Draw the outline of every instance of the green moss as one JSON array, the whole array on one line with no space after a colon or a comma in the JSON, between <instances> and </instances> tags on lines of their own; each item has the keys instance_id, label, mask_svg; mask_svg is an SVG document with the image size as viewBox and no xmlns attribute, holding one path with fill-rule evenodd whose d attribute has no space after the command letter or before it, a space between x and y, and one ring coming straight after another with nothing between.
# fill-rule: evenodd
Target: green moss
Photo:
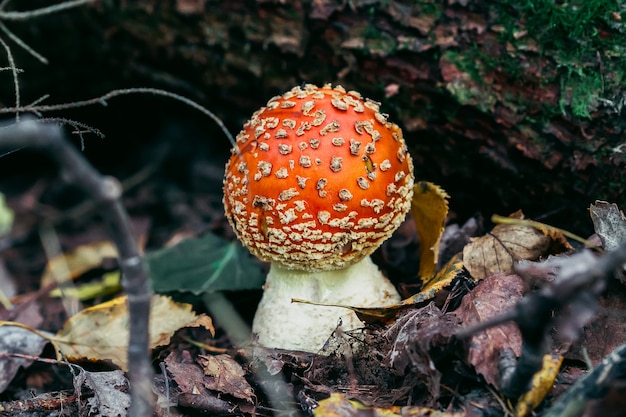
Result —
<instances>
[{"instance_id":1,"label":"green moss","mask_svg":"<svg viewBox=\"0 0 626 417\"><path fill-rule=\"evenodd\" d=\"M561 86L561 96L557 105L545 109L550 116L562 114L583 118L591 118L591 114L601 99L611 99L621 90L626 79L626 43L622 41L626 36L626 11L621 0L573 0L566 2L551 0L503 0L488 4L495 16L493 29L499 32L502 43L508 45L506 50L487 50L486 46L477 44L462 51L446 51L444 55L462 71L470 75L475 84L490 88L484 77L491 72L507 76L513 82L529 82L541 85L557 84ZM542 67L539 77L529 80L526 69L528 65ZM454 94L460 99L472 99L463 91ZM524 106L524 100L521 96L516 102L520 107ZM523 52L527 49L538 51L539 55ZM541 57L549 57L548 65ZM536 62L524 62L527 58ZM476 92L469 92L475 97Z\"/></svg>"},{"instance_id":2,"label":"green moss","mask_svg":"<svg viewBox=\"0 0 626 417\"><path fill-rule=\"evenodd\" d=\"M550 0L500 0L495 9L504 28L502 34L507 42L517 46L527 41L527 37L518 37L519 33L525 30L536 42L541 53L554 58L555 71L546 74L545 83L558 82L562 88L562 96L559 102L559 111L581 118L590 118L590 111L594 109L599 98L611 98L614 92L620 88L626 69L626 46L623 41L626 30L626 11L621 0L572 0L565 2Z\"/></svg>"}]
</instances>

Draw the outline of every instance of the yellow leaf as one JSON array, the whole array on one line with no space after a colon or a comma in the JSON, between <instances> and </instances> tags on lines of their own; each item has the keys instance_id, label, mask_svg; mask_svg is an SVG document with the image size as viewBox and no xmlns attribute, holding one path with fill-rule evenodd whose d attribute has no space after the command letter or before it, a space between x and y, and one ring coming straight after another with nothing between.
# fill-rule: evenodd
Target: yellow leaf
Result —
<instances>
[{"instance_id":1,"label":"yellow leaf","mask_svg":"<svg viewBox=\"0 0 626 417\"><path fill-rule=\"evenodd\" d=\"M88 300L101 296L115 294L121 290L120 271L114 271L103 275L100 281L83 284L62 291L58 288L55 289L49 294L53 297L60 297L64 296L75 297L81 300L81 301Z\"/></svg>"},{"instance_id":2,"label":"yellow leaf","mask_svg":"<svg viewBox=\"0 0 626 417\"><path fill-rule=\"evenodd\" d=\"M444 230L444 222L448 213L448 194L438 186L429 182L421 181L414 185L414 196L411 205L411 210L413 218L415 222L420 241L420 264L419 273L422 278L428 279L432 277L435 273L438 260L439 247L441 236Z\"/></svg>"},{"instance_id":3,"label":"yellow leaf","mask_svg":"<svg viewBox=\"0 0 626 417\"><path fill-rule=\"evenodd\" d=\"M128 326L128 313L126 301L126 297L119 297L111 301L88 308L82 311L68 320L63 328L53 339L62 354L71 359L85 359L110 360L123 370L127 370ZM150 317L150 348L166 345L174 333L181 328L202 326L207 328L213 335L214 331L210 317L203 315L197 316L191 309L191 305L173 302L170 297L160 296L153 296Z\"/></svg>"},{"instance_id":4,"label":"yellow leaf","mask_svg":"<svg viewBox=\"0 0 626 417\"><path fill-rule=\"evenodd\" d=\"M318 407L313 410L313 417L357 417L361 416L382 417L422 417L426 416L431 417L463 417L467 413L443 412L424 407L408 407L392 406L387 408L373 407L369 407L356 400L348 400L343 394L337 393L332 393L329 398L319 401Z\"/></svg>"},{"instance_id":5,"label":"yellow leaf","mask_svg":"<svg viewBox=\"0 0 626 417\"><path fill-rule=\"evenodd\" d=\"M515 413L515 417L524 417L530 414L543 400L550 391L558 374L563 360L563 356L555 354L546 354L543 358L543 362L542 369L535 374L532 379L531 389L520 398L516 406Z\"/></svg>"},{"instance_id":6,"label":"yellow leaf","mask_svg":"<svg viewBox=\"0 0 626 417\"><path fill-rule=\"evenodd\" d=\"M400 407L391 407L388 409L370 408L357 401L347 399L343 394L337 393L332 393L329 398L320 401L317 407L313 411L313 417L346 417L363 415L359 410L368 410L367 416L378 417L400 417Z\"/></svg>"},{"instance_id":7,"label":"yellow leaf","mask_svg":"<svg viewBox=\"0 0 626 417\"><path fill-rule=\"evenodd\" d=\"M462 275L464 267L463 264L462 253L458 253L449 260L431 279L423 280L423 288L421 292L433 291L437 292L441 289L451 285L454 279Z\"/></svg>"},{"instance_id":8,"label":"yellow leaf","mask_svg":"<svg viewBox=\"0 0 626 417\"><path fill-rule=\"evenodd\" d=\"M78 247L74 251L52 258L48 263L41 279L41 286L43 287L55 281L68 279L74 279L88 271L96 268L100 266L105 258L118 258L117 248L109 241L102 241Z\"/></svg>"}]
</instances>

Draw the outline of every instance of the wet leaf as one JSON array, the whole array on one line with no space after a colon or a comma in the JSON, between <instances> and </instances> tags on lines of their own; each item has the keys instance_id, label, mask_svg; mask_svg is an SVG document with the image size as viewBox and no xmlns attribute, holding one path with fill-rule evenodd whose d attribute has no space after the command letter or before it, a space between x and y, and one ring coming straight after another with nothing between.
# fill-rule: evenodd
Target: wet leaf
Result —
<instances>
[{"instance_id":1,"label":"wet leaf","mask_svg":"<svg viewBox=\"0 0 626 417\"><path fill-rule=\"evenodd\" d=\"M117 370L108 372L90 372L80 369L79 373L74 377L73 383L77 394L78 400L80 417L94 416L105 417L115 417L127 415L130 405L129 384L122 371Z\"/></svg>"},{"instance_id":2,"label":"wet leaf","mask_svg":"<svg viewBox=\"0 0 626 417\"><path fill-rule=\"evenodd\" d=\"M203 367L205 376L204 383L206 388L244 400L251 404L254 402L254 392L252 388L245 378L245 373L240 364L238 363L228 355L200 355L198 360L199 364Z\"/></svg>"},{"instance_id":3,"label":"wet leaf","mask_svg":"<svg viewBox=\"0 0 626 417\"><path fill-rule=\"evenodd\" d=\"M510 274L514 273L513 266L516 261L523 260L536 260L551 253L549 249L553 246L555 237L545 233L533 227L513 224L500 224L495 226L491 233L475 239L463 249L463 264L476 281L497 273ZM523 219L523 214L519 211L508 217L516 219Z\"/></svg>"},{"instance_id":4,"label":"wet leaf","mask_svg":"<svg viewBox=\"0 0 626 417\"><path fill-rule=\"evenodd\" d=\"M200 238L186 239L173 246L150 253L146 257L154 290L158 292L186 291L198 294L210 291L256 289L261 288L264 282L265 278L258 263L254 261L250 254L237 242L229 242L213 234L208 234Z\"/></svg>"},{"instance_id":5,"label":"wet leaf","mask_svg":"<svg viewBox=\"0 0 626 417\"><path fill-rule=\"evenodd\" d=\"M543 362L542 369L533 376L531 384L531 389L520 398L515 409L515 417L524 417L533 412L551 390L558 374L563 360L563 356L556 354L546 354L543 358Z\"/></svg>"},{"instance_id":6,"label":"wet leaf","mask_svg":"<svg viewBox=\"0 0 626 417\"><path fill-rule=\"evenodd\" d=\"M460 306L454 313L465 327L496 316L514 307L517 302L521 299L525 291L525 284L519 276L514 275L494 274L479 282L477 286L463 298ZM512 351L518 358L521 354L521 348L522 338L519 329L513 323L493 327L472 336L467 343L467 360L486 381L494 386L499 388L499 373L498 368L501 355L504 351Z\"/></svg>"},{"instance_id":7,"label":"wet leaf","mask_svg":"<svg viewBox=\"0 0 626 417\"><path fill-rule=\"evenodd\" d=\"M0 354L4 355L0 357L0 393L4 392L17 373L20 367L28 367L33 361L25 358L10 356L10 354L16 354L32 356L36 356L40 355L49 340L35 330L23 325L19 323L7 322L0 322Z\"/></svg>"},{"instance_id":8,"label":"wet leaf","mask_svg":"<svg viewBox=\"0 0 626 417\"><path fill-rule=\"evenodd\" d=\"M414 195L411 204L411 212L416 225L417 230L420 240L420 268L419 273L422 278L429 278L434 275L438 263L439 247L440 242L444 229L444 222L448 213L448 200L449 196L439 186L425 181L422 181L414 185Z\"/></svg>"},{"instance_id":9,"label":"wet leaf","mask_svg":"<svg viewBox=\"0 0 626 417\"><path fill-rule=\"evenodd\" d=\"M128 313L126 301L126 297L120 297L111 301L86 309L69 319L62 330L52 339L63 355L72 359L85 359L110 360L123 370L127 370L128 320ZM171 337L176 331L184 327L206 327L213 335L214 331L210 317L202 315L196 315L191 309L191 305L173 302L170 297L154 296L152 301L150 321L150 348L168 344Z\"/></svg>"}]
</instances>

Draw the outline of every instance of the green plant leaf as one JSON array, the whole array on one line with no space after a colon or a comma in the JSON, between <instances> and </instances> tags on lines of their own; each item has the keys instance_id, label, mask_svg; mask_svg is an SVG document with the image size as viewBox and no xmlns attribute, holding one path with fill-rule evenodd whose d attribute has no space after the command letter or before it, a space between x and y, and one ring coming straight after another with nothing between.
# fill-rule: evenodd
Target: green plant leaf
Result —
<instances>
[{"instance_id":1,"label":"green plant leaf","mask_svg":"<svg viewBox=\"0 0 626 417\"><path fill-rule=\"evenodd\" d=\"M13 223L14 215L13 211L6 205L4 195L0 193L0 236L4 235L9 233L11 229Z\"/></svg>"},{"instance_id":2,"label":"green plant leaf","mask_svg":"<svg viewBox=\"0 0 626 417\"><path fill-rule=\"evenodd\" d=\"M147 263L149 267L153 289L157 292L184 291L196 294L226 290L260 289L264 283L265 277L258 263L253 260L252 255L237 242L229 242L213 234L208 234L199 238L186 239L171 247L164 248L146 255Z\"/></svg>"}]
</instances>

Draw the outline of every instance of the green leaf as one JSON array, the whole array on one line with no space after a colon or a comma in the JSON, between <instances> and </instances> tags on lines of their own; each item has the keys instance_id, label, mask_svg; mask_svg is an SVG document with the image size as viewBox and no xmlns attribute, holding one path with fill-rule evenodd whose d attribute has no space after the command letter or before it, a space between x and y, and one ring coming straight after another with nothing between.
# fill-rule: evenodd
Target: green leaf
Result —
<instances>
[{"instance_id":1,"label":"green leaf","mask_svg":"<svg viewBox=\"0 0 626 417\"><path fill-rule=\"evenodd\" d=\"M147 254L146 259L150 272L153 288L156 292L184 291L196 294L226 290L260 289L264 283L265 277L258 263L254 261L250 253L237 242L229 242L213 234L208 234L202 237L187 239L171 247L166 248Z\"/></svg>"},{"instance_id":2,"label":"green leaf","mask_svg":"<svg viewBox=\"0 0 626 417\"><path fill-rule=\"evenodd\" d=\"M2 236L9 233L11 229L13 222L14 218L14 214L12 210L6 205L4 195L0 193L0 236Z\"/></svg>"}]
</instances>

